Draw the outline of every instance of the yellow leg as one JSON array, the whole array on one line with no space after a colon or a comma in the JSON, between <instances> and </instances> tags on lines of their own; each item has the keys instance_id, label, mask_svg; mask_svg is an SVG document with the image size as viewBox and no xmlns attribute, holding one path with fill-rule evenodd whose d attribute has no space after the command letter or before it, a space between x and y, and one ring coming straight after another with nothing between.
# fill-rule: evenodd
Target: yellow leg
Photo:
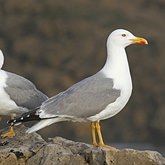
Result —
<instances>
[{"instance_id":1,"label":"yellow leg","mask_svg":"<svg viewBox=\"0 0 165 165\"><path fill-rule=\"evenodd\" d=\"M111 146L105 145L104 141L103 140L102 134L101 133L101 129L99 121L96 121L95 124L96 125L96 129L98 136L99 142L98 146L109 148L113 148Z\"/></svg>"},{"instance_id":2,"label":"yellow leg","mask_svg":"<svg viewBox=\"0 0 165 165\"><path fill-rule=\"evenodd\" d=\"M96 130L95 123L93 122L91 122L91 128L92 138L92 142L94 146L98 146L96 139L96 133L95 128Z\"/></svg>"},{"instance_id":3,"label":"yellow leg","mask_svg":"<svg viewBox=\"0 0 165 165\"><path fill-rule=\"evenodd\" d=\"M98 136L99 142L98 146L104 146L105 145L102 137L100 123L99 125L99 121L96 121L95 124L96 125L96 129Z\"/></svg>"},{"instance_id":4,"label":"yellow leg","mask_svg":"<svg viewBox=\"0 0 165 165\"><path fill-rule=\"evenodd\" d=\"M16 134L13 128L14 127L10 127L9 131L6 132L1 135L2 138L10 137L11 138L15 136Z\"/></svg>"}]
</instances>

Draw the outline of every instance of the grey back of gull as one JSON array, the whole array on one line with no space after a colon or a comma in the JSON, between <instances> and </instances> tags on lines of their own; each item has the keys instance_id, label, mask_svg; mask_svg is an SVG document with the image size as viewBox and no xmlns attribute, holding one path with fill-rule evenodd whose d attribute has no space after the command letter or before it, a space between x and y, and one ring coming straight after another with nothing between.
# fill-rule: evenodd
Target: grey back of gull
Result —
<instances>
[{"instance_id":1,"label":"grey back of gull","mask_svg":"<svg viewBox=\"0 0 165 165\"><path fill-rule=\"evenodd\" d=\"M6 82L7 86L5 88L6 93L10 96L10 97L17 105L18 106L29 109L33 109L41 105L42 102L48 99L48 97L40 91L36 89L36 88L34 84L28 80L20 76L13 73L7 72L6 71L7 77L8 75Z\"/></svg>"},{"instance_id":2,"label":"grey back of gull","mask_svg":"<svg viewBox=\"0 0 165 165\"><path fill-rule=\"evenodd\" d=\"M113 79L107 78L105 77L103 73L99 72L98 73L79 82L75 84L66 90L66 91L62 92L55 96L49 99L42 104L40 108L42 112L41 111L40 118L42 118L60 116L72 116L76 118L87 118L91 116L95 115L99 113L104 109L105 109L107 105L116 101L116 100L120 95L121 90L115 89L113 87ZM43 116L42 114L43 111Z\"/></svg>"}]
</instances>

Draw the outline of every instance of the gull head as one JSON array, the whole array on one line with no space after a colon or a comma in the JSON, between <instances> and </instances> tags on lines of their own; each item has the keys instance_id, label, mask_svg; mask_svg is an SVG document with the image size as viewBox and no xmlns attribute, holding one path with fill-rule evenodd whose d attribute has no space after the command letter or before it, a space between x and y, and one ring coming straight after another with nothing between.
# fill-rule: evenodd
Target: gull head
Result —
<instances>
[{"instance_id":1,"label":"gull head","mask_svg":"<svg viewBox=\"0 0 165 165\"><path fill-rule=\"evenodd\" d=\"M114 45L118 47L122 47L124 48L132 44L140 44L144 45L148 44L147 40L141 37L137 37L135 36L130 32L126 30L122 29L116 29L118 30L114 30L109 36L107 40L107 46L109 47L110 45Z\"/></svg>"}]
</instances>

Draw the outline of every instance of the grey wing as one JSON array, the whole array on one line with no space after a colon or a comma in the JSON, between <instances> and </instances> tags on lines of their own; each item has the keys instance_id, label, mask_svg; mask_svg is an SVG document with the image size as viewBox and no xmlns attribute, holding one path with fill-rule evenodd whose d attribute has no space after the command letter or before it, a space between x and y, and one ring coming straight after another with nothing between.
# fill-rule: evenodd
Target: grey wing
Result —
<instances>
[{"instance_id":1,"label":"grey wing","mask_svg":"<svg viewBox=\"0 0 165 165\"><path fill-rule=\"evenodd\" d=\"M24 107L28 109L33 109L41 105L43 101L47 100L48 98L47 96L38 90L36 88L34 84L28 80L18 75L8 72L6 72L8 77L7 78L6 82L7 86L6 85L5 90L12 100L19 106Z\"/></svg>"},{"instance_id":2,"label":"grey wing","mask_svg":"<svg viewBox=\"0 0 165 165\"><path fill-rule=\"evenodd\" d=\"M42 104L41 108L40 117L42 118L60 116L60 115L69 116L74 116L80 118L86 118L94 115L99 113L101 111L109 104L114 102L120 95L120 90L114 89L113 86L113 80L108 78L102 77L99 76L101 75L96 75L85 79L74 85L65 91L56 96L52 97Z\"/></svg>"}]
</instances>

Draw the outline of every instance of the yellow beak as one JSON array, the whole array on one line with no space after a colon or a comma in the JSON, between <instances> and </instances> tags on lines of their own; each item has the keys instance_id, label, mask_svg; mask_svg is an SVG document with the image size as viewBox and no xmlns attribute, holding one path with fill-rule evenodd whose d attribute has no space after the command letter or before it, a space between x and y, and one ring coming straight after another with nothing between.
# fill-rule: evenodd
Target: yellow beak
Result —
<instances>
[{"instance_id":1,"label":"yellow beak","mask_svg":"<svg viewBox=\"0 0 165 165\"><path fill-rule=\"evenodd\" d=\"M132 39L129 39L134 43L145 45L148 45L148 41L145 39L140 37L136 37Z\"/></svg>"}]
</instances>

